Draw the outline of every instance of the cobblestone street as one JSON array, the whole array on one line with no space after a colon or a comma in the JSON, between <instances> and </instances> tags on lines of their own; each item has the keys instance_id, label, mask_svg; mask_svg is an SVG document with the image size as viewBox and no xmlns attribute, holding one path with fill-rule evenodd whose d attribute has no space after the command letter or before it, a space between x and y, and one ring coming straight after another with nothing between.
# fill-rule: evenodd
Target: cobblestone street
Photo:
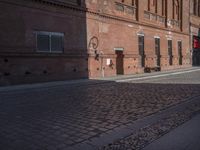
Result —
<instances>
[{"instance_id":1,"label":"cobblestone street","mask_svg":"<svg viewBox=\"0 0 200 150\"><path fill-rule=\"evenodd\" d=\"M187 101L191 98L200 96L200 70L188 73L150 79L125 82L99 82L92 84L83 84L65 85L52 87L8 91L0 91L0 149L5 150L67 150L76 145L108 133L118 128L132 124L138 119L140 119L170 107L171 106Z\"/></svg>"}]
</instances>

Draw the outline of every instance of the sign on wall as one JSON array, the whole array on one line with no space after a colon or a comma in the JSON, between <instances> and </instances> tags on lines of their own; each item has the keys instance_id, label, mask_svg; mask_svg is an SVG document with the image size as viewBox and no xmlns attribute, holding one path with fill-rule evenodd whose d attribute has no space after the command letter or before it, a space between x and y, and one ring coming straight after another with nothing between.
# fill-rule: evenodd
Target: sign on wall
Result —
<instances>
[{"instance_id":1,"label":"sign on wall","mask_svg":"<svg viewBox=\"0 0 200 150\"><path fill-rule=\"evenodd\" d=\"M200 49L200 37L198 36L193 36L193 48L196 49Z\"/></svg>"}]
</instances>

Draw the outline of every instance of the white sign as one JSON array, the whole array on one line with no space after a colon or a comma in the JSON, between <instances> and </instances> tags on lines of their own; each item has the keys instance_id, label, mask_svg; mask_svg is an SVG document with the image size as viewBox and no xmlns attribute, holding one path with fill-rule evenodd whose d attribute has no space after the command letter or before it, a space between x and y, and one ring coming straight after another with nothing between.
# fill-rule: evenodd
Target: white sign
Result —
<instances>
[{"instance_id":1,"label":"white sign","mask_svg":"<svg viewBox=\"0 0 200 150\"><path fill-rule=\"evenodd\" d=\"M107 65L109 66L111 62L111 59L107 59L106 64Z\"/></svg>"},{"instance_id":2,"label":"white sign","mask_svg":"<svg viewBox=\"0 0 200 150\"><path fill-rule=\"evenodd\" d=\"M119 48L114 48L115 51L124 51L124 48L118 47Z\"/></svg>"}]
</instances>

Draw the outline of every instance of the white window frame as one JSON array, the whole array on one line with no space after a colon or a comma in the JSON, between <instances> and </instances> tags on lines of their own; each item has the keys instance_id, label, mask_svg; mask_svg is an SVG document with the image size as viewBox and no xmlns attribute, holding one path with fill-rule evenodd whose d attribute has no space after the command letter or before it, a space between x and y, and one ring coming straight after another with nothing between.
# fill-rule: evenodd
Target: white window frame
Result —
<instances>
[{"instance_id":1,"label":"white window frame","mask_svg":"<svg viewBox=\"0 0 200 150\"><path fill-rule=\"evenodd\" d=\"M37 52L50 53L63 53L64 51L64 33L57 32L53 32L41 31L37 31L35 32L36 36L36 50ZM62 44L63 48L61 51L52 51L51 42L51 36L53 35L57 35L62 37L63 46ZM49 37L49 50L47 51L43 50L39 50L38 47L38 35L48 35Z\"/></svg>"}]
</instances>

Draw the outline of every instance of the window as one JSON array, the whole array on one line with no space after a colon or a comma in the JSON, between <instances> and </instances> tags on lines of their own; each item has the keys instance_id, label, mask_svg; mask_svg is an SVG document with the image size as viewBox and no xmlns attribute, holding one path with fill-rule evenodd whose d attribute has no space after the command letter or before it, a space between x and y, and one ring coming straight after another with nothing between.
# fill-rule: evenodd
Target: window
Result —
<instances>
[{"instance_id":1,"label":"window","mask_svg":"<svg viewBox=\"0 0 200 150\"><path fill-rule=\"evenodd\" d=\"M168 40L168 49L169 61L169 65L173 65L173 59L172 46L172 40Z\"/></svg>"},{"instance_id":2,"label":"window","mask_svg":"<svg viewBox=\"0 0 200 150\"><path fill-rule=\"evenodd\" d=\"M150 11L150 0L148 0L148 11Z\"/></svg>"},{"instance_id":3,"label":"window","mask_svg":"<svg viewBox=\"0 0 200 150\"><path fill-rule=\"evenodd\" d=\"M154 13L157 13L157 0L148 0L148 11L150 11Z\"/></svg>"},{"instance_id":4,"label":"window","mask_svg":"<svg viewBox=\"0 0 200 150\"><path fill-rule=\"evenodd\" d=\"M198 2L198 16L200 16L200 0Z\"/></svg>"},{"instance_id":5,"label":"window","mask_svg":"<svg viewBox=\"0 0 200 150\"><path fill-rule=\"evenodd\" d=\"M57 0L57 2L68 3L74 5L81 5L81 0Z\"/></svg>"},{"instance_id":6,"label":"window","mask_svg":"<svg viewBox=\"0 0 200 150\"><path fill-rule=\"evenodd\" d=\"M196 0L193 0L193 14L196 15L197 14L196 11L196 7L197 3Z\"/></svg>"},{"instance_id":7,"label":"window","mask_svg":"<svg viewBox=\"0 0 200 150\"><path fill-rule=\"evenodd\" d=\"M160 66L160 38L155 38L155 53L157 57L157 60L156 65L159 66Z\"/></svg>"},{"instance_id":8,"label":"window","mask_svg":"<svg viewBox=\"0 0 200 150\"><path fill-rule=\"evenodd\" d=\"M50 32L49 32L40 31L36 32L36 39L37 51L42 52L58 53L63 52L64 48L64 33Z\"/></svg>"},{"instance_id":9,"label":"window","mask_svg":"<svg viewBox=\"0 0 200 150\"><path fill-rule=\"evenodd\" d=\"M183 58L182 53L182 41L178 41L178 49L179 61L179 65L182 65L182 56Z\"/></svg>"},{"instance_id":10,"label":"window","mask_svg":"<svg viewBox=\"0 0 200 150\"><path fill-rule=\"evenodd\" d=\"M193 48L196 49L200 49L200 37L196 36L193 36Z\"/></svg>"},{"instance_id":11,"label":"window","mask_svg":"<svg viewBox=\"0 0 200 150\"><path fill-rule=\"evenodd\" d=\"M134 0L132 0L132 5L135 6L136 5L136 1Z\"/></svg>"},{"instance_id":12,"label":"window","mask_svg":"<svg viewBox=\"0 0 200 150\"><path fill-rule=\"evenodd\" d=\"M138 38L138 42L139 54L141 57L141 67L145 67L145 59L144 46L144 36L143 35L139 35Z\"/></svg>"},{"instance_id":13,"label":"window","mask_svg":"<svg viewBox=\"0 0 200 150\"><path fill-rule=\"evenodd\" d=\"M172 13L173 19L178 20L180 19L180 5L178 0L173 0L173 9Z\"/></svg>"},{"instance_id":14,"label":"window","mask_svg":"<svg viewBox=\"0 0 200 150\"><path fill-rule=\"evenodd\" d=\"M138 39L139 41L138 45L139 43L139 55L144 55L144 37L145 36L139 35Z\"/></svg>"},{"instance_id":15,"label":"window","mask_svg":"<svg viewBox=\"0 0 200 150\"><path fill-rule=\"evenodd\" d=\"M166 15L165 14L165 0L162 0L162 16Z\"/></svg>"}]
</instances>

